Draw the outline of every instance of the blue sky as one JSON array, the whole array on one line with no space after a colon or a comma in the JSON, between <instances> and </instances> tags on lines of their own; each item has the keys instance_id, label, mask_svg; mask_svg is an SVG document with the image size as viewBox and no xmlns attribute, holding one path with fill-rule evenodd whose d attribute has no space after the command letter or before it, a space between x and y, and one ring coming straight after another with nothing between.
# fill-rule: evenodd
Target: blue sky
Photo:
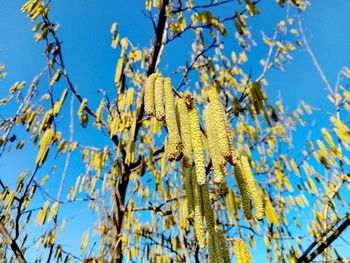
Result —
<instances>
[{"instance_id":1,"label":"blue sky","mask_svg":"<svg viewBox=\"0 0 350 263\"><path fill-rule=\"evenodd\" d=\"M116 91L113 81L116 63L120 52L110 47L111 41L110 28L113 22L118 22L121 36L127 36L135 46L151 46L153 34L151 22L141 12L144 8L144 1L94 0L52 0L51 20L62 24L58 33L63 43L63 54L68 71L73 82L83 96L88 98L90 106L95 109L98 105L101 97L97 92L98 89L105 89L111 97L115 96ZM330 83L334 84L338 72L342 66L349 65L350 53L350 37L347 33L350 23L350 0L320 0L312 2L311 6L303 15L304 28L312 48ZM31 29L33 25L20 11L23 1L0 0L0 64L6 64L8 75L5 81L0 82L0 97L4 97L9 87L16 81L25 80L28 84L46 64L43 54L44 43L35 43ZM269 85L266 91L272 102L281 96L285 105L292 111L301 99L316 107L331 108L326 97L327 93L317 72L306 52L301 48L292 54L294 58L291 64L285 66L285 72L271 71L267 76ZM36 156L35 147L26 145L20 155L15 151L4 155L0 160L0 175L10 181L14 180L26 166L32 169ZM260 38L262 29L268 35L272 35L276 23L282 19L284 14L278 6L269 1L263 0L260 6L262 14L248 21L252 28L253 37ZM189 37L185 36L179 43L170 46L165 53L161 67L168 73L176 68L189 58L188 53L178 50L188 50L191 44L187 41ZM74 219L60 238L72 244L71 249L78 252L81 233L85 230L85 226L76 226ZM102 146L107 140L96 141L94 132L80 133L79 138L86 144L93 142ZM329 124L322 113L316 113L311 116L316 122L316 129ZM70 165L68 184L72 184L83 169ZM295 136L295 147L302 147L305 140L306 132L299 132ZM71 214L84 209L84 204L65 208L64 213ZM78 216L79 220L91 220L92 218L88 212ZM50 178L50 186L59 184L60 176ZM8 108L0 107L0 116L8 116ZM260 58L264 49L258 46L256 54ZM63 159L58 159L58 171L62 170ZM45 171L41 171L41 178L52 168L48 166ZM228 45L235 40L223 39ZM227 13L231 10L218 10ZM252 64L256 62L252 57ZM260 254L256 250L255 255ZM72 238L76 241L71 243Z\"/></svg>"}]
</instances>

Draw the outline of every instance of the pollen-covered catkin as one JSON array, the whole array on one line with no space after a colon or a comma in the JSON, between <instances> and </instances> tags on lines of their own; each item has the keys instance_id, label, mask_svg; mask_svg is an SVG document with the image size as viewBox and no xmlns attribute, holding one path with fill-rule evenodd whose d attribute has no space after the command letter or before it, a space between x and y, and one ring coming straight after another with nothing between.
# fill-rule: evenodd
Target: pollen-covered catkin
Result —
<instances>
[{"instance_id":1,"label":"pollen-covered catkin","mask_svg":"<svg viewBox=\"0 0 350 263\"><path fill-rule=\"evenodd\" d=\"M212 120L215 124L216 129L217 133L217 138L219 142L218 146L220 149L221 153L227 160L231 160L232 158L232 153L230 150L229 140L227 130L227 123L228 123L226 119L227 118L223 104L219 101L217 93L215 89L212 89L208 91L208 95L209 103L210 104L212 108L211 113Z\"/></svg>"},{"instance_id":2,"label":"pollen-covered catkin","mask_svg":"<svg viewBox=\"0 0 350 263\"><path fill-rule=\"evenodd\" d=\"M234 251L235 256L236 258L236 262L239 263L245 263L243 252L241 246L241 244L240 239L235 238L233 241Z\"/></svg>"},{"instance_id":3,"label":"pollen-covered catkin","mask_svg":"<svg viewBox=\"0 0 350 263\"><path fill-rule=\"evenodd\" d=\"M234 249L236 260L237 263L252 263L252 259L247 245L242 239L235 238L233 242L234 246Z\"/></svg>"},{"instance_id":4,"label":"pollen-covered catkin","mask_svg":"<svg viewBox=\"0 0 350 263\"><path fill-rule=\"evenodd\" d=\"M219 244L222 256L223 261L224 263L228 263L230 262L230 258L229 251L226 244L226 240L224 235L220 228L217 225L215 229L215 230L218 241L219 239Z\"/></svg>"},{"instance_id":5,"label":"pollen-covered catkin","mask_svg":"<svg viewBox=\"0 0 350 263\"><path fill-rule=\"evenodd\" d=\"M226 162L218 147L219 141L218 143L216 129L214 122L211 119L211 109L212 109L211 105L207 105L205 109L203 114L206 130L208 140L209 150L209 154L212 161L213 166L214 170L214 183L219 184L223 183L224 177L224 166Z\"/></svg>"},{"instance_id":6,"label":"pollen-covered catkin","mask_svg":"<svg viewBox=\"0 0 350 263\"><path fill-rule=\"evenodd\" d=\"M204 158L204 153L200 127L198 111L192 99L188 99L192 96L189 92L185 92L186 101L186 105L188 109L190 123L191 141L194 154L194 159L196 171L197 181L200 186L204 185L206 182L206 172ZM190 104L187 103L189 100Z\"/></svg>"},{"instance_id":7,"label":"pollen-covered catkin","mask_svg":"<svg viewBox=\"0 0 350 263\"><path fill-rule=\"evenodd\" d=\"M244 259L243 263L252 263L252 260L250 252L248 247L245 241L241 239L239 239L240 246L240 250Z\"/></svg>"},{"instance_id":8,"label":"pollen-covered catkin","mask_svg":"<svg viewBox=\"0 0 350 263\"><path fill-rule=\"evenodd\" d=\"M222 254L220 250L219 240L215 232L215 229L213 233L211 233L214 244L215 250L215 254L216 262L221 262L223 261Z\"/></svg>"},{"instance_id":9,"label":"pollen-covered catkin","mask_svg":"<svg viewBox=\"0 0 350 263\"><path fill-rule=\"evenodd\" d=\"M208 255L209 263L215 263L219 261L216 261L215 244L213 239L213 235L208 232L207 233L207 239Z\"/></svg>"},{"instance_id":10,"label":"pollen-covered catkin","mask_svg":"<svg viewBox=\"0 0 350 263\"><path fill-rule=\"evenodd\" d=\"M163 121L165 117L164 97L164 79L160 76L158 76L155 81L154 93L155 113L156 119L159 121Z\"/></svg>"},{"instance_id":11,"label":"pollen-covered catkin","mask_svg":"<svg viewBox=\"0 0 350 263\"><path fill-rule=\"evenodd\" d=\"M229 121L225 112L224 113L224 118L226 122L226 129L228 141L229 146L229 150L231 154L230 158L229 160L231 164L235 165L237 162L238 156L237 152L234 148L232 135L231 130L231 125Z\"/></svg>"},{"instance_id":12,"label":"pollen-covered catkin","mask_svg":"<svg viewBox=\"0 0 350 263\"><path fill-rule=\"evenodd\" d=\"M234 173L237 185L241 194L243 212L246 218L249 220L252 218L252 209L250 196L248 190L248 186L244 176L240 160L235 166L234 169Z\"/></svg>"},{"instance_id":13,"label":"pollen-covered catkin","mask_svg":"<svg viewBox=\"0 0 350 263\"><path fill-rule=\"evenodd\" d=\"M160 75L156 73L152 73L146 80L144 86L144 109L147 115L150 116L154 116L155 112L154 105L154 86L156 78Z\"/></svg>"},{"instance_id":14,"label":"pollen-covered catkin","mask_svg":"<svg viewBox=\"0 0 350 263\"><path fill-rule=\"evenodd\" d=\"M203 208L204 214L206 221L207 228L209 232L214 233L214 226L215 224L214 220L214 216L212 208L210 202L209 192L207 184L205 184L200 187L201 189L201 197Z\"/></svg>"},{"instance_id":15,"label":"pollen-covered catkin","mask_svg":"<svg viewBox=\"0 0 350 263\"><path fill-rule=\"evenodd\" d=\"M194 202L194 213L195 211L194 218L194 230L197 241L200 248L204 248L205 246L204 225L203 219L203 215L202 198L201 189L196 179L196 171L194 167L191 170L191 179L193 192Z\"/></svg>"},{"instance_id":16,"label":"pollen-covered catkin","mask_svg":"<svg viewBox=\"0 0 350 263\"><path fill-rule=\"evenodd\" d=\"M246 156L242 155L241 158L241 163L244 176L247 183L247 185L248 191L254 203L256 212L255 216L257 220L261 221L262 219L263 221L264 213L264 209L263 200L261 195L257 188L251 168L248 160Z\"/></svg>"},{"instance_id":17,"label":"pollen-covered catkin","mask_svg":"<svg viewBox=\"0 0 350 263\"><path fill-rule=\"evenodd\" d=\"M170 78L166 78L164 81L164 88L165 110L165 117L166 123L168 130L168 137L169 141L168 150L168 160L170 161L179 160L182 156L182 150L183 148L177 123L175 107L175 103L172 88L172 84Z\"/></svg>"},{"instance_id":18,"label":"pollen-covered catkin","mask_svg":"<svg viewBox=\"0 0 350 263\"><path fill-rule=\"evenodd\" d=\"M194 202L193 189L191 179L191 172L192 168L191 167L187 167L184 165L184 161L183 160L182 166L182 170L184 183L186 194L187 203L188 213L188 218L191 219L194 217Z\"/></svg>"},{"instance_id":19,"label":"pollen-covered catkin","mask_svg":"<svg viewBox=\"0 0 350 263\"><path fill-rule=\"evenodd\" d=\"M186 105L184 99L180 98L177 100L176 107L176 112L177 120L180 131L181 139L183 146L183 165L186 167L191 167L193 163L192 158L192 151L191 136L190 127L189 116Z\"/></svg>"}]
</instances>

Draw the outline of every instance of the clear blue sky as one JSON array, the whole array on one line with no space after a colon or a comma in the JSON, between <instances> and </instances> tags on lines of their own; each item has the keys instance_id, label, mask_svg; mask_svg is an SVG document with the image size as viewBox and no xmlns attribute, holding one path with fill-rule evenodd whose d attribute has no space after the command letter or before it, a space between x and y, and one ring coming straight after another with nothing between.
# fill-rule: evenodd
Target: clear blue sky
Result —
<instances>
[{"instance_id":1,"label":"clear blue sky","mask_svg":"<svg viewBox=\"0 0 350 263\"><path fill-rule=\"evenodd\" d=\"M96 108L101 98L96 91L104 88L112 98L116 93L113 79L119 52L110 47L111 42L110 27L113 22L118 22L121 36L126 36L136 45L150 47L153 35L151 22L140 12L144 9L144 1L96 0L52 0L51 20L62 24L58 34L63 43L63 52L67 68L74 84L83 96L88 98L92 108ZM303 15L304 27L311 46L330 82L334 84L336 76L341 67L350 64L350 37L348 33L350 24L350 0L320 0L312 2L311 6ZM44 43L36 43L31 32L32 24L20 11L20 7L25 1L0 0L0 64L6 64L8 75L5 81L0 82L0 97L5 97L9 87L16 81L25 80L28 84L46 64L43 54ZM285 72L273 71L268 75L269 86L267 90L270 101L274 101L281 95L285 104L290 110L294 109L301 99L314 106L330 107L323 84L306 52L301 47L293 55L294 59L291 64L285 66ZM36 148L27 144L20 153L15 151L4 155L0 160L0 176L8 181L15 180L25 167L32 167L36 156ZM63 213L69 216L82 213L70 221L65 232L58 234L63 243L69 243L68 250L79 251L81 234L87 227L78 223L92 221L94 217L84 211L84 204L65 207ZM275 25L283 16L281 9L271 1L264 0L259 6L263 14L250 20L254 37L259 38L262 29L270 36ZM190 46L185 37L182 42L172 46L165 52L161 68L169 73L187 60L189 55L178 50L187 50ZM104 144L107 140L96 141L94 132L80 134L84 144ZM70 165L68 184L74 183L76 177L82 172L82 168ZM318 128L328 125L328 121L321 113L312 115ZM299 132L294 138L296 147L302 147L307 132ZM60 173L58 172L54 178L50 179L49 185L54 186L59 183ZM8 116L7 108L0 107L0 116ZM49 166L39 173L41 178L51 170ZM63 159L58 159L58 171L62 170ZM260 59L262 50L258 47L256 53ZM258 257L259 253L257 248L253 256ZM258 62L252 59L252 64ZM224 39L227 43L231 39ZM54 188L53 195L57 194Z\"/></svg>"}]
</instances>

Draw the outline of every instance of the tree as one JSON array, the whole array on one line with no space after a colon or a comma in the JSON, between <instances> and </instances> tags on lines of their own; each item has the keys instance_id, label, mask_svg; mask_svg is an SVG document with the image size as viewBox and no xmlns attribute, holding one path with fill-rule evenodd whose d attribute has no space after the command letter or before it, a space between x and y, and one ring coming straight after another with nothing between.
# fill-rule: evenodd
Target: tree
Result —
<instances>
[{"instance_id":1,"label":"tree","mask_svg":"<svg viewBox=\"0 0 350 263\"><path fill-rule=\"evenodd\" d=\"M237 262L250 262L250 247L263 240L268 261L309 262L320 256L324 261L343 260L342 255L333 245L350 223L346 193L349 180L347 168L350 134L346 123L350 106L350 94L346 86L350 76L350 70L344 67L339 74L334 87L329 83L312 50L303 29L301 15L308 6L306 1L276 1L285 18L277 24L273 34L259 38L252 38L249 22L260 14L259 5L264 1L235 1L229 0L201 2L188 1L146 0L144 14L150 20L154 30L153 45L142 47L134 45L130 39L120 35L117 22L111 26L112 47L120 51L114 79L118 95L112 96L111 90L100 90L101 97L99 106L95 109L88 102L93 99L74 85L65 62L59 27L50 17L51 1L31 0L23 4L22 11L33 22L34 40L45 43L44 55L47 59L47 65L28 86L25 81L15 83L0 104L11 113L0 120L1 156L13 150L20 154L24 144L35 143L37 151L36 163L18 176L15 186L0 178L0 232L4 238L0 244L0 258L27 263L26 253L35 242L37 249L36 262L47 261L120 262L124 261L179 262L229 262L235 255ZM292 113L285 110L282 101L271 102L267 96L267 74L273 69L282 70L285 64L292 61L292 52L301 46L307 50L327 89L335 110L329 113L332 125L321 129L321 137L316 141L308 140L301 156L293 151L293 135L299 123L303 126L313 108L302 102ZM81 237L81 251L70 251L58 238L69 218L68 212L61 212L66 204L82 202L99 217ZM190 36L192 43L190 57L172 73L165 71L169 62L162 59L170 45L177 45L184 36ZM50 191L47 182L56 172L45 176L44 167L53 167L57 163L63 167L59 185ZM103 147L93 144L85 145L81 138L84 129L96 131L105 143ZM261 65L247 63L257 43L266 45L266 54L261 58ZM75 181L71 186L65 183L73 161L75 166L84 167L84 172L78 176L74 174ZM229 16L222 16L220 12L227 8L233 9ZM0 66L1 77L6 78L5 66ZM311 220L307 222L303 219L304 213L310 215ZM29 230L35 224L38 231ZM235 48L229 47L234 38ZM68 196L62 195L68 187Z\"/></svg>"}]
</instances>

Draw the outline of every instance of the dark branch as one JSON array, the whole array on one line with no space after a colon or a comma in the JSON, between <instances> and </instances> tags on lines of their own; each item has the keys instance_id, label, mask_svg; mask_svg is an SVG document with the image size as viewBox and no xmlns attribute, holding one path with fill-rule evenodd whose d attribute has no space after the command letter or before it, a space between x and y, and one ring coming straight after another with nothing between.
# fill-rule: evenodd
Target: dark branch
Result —
<instances>
[{"instance_id":1,"label":"dark branch","mask_svg":"<svg viewBox=\"0 0 350 263\"><path fill-rule=\"evenodd\" d=\"M19 263L25 263L28 261L26 261L22 252L17 243L11 237L9 233L6 229L3 223L0 220L0 232L4 237L5 241L11 248L17 259Z\"/></svg>"},{"instance_id":2,"label":"dark branch","mask_svg":"<svg viewBox=\"0 0 350 263\"><path fill-rule=\"evenodd\" d=\"M318 241L313 242L300 258L297 260L301 263L310 262L314 259L319 255L337 239L342 233L350 224L350 213L347 213L345 221L341 224L334 230L329 231L329 232L322 236L321 237ZM307 254L317 245L318 245L310 255ZM340 219L333 225L337 225L342 219ZM328 234L329 234L328 238L325 239L327 240L322 241Z\"/></svg>"}]
</instances>

